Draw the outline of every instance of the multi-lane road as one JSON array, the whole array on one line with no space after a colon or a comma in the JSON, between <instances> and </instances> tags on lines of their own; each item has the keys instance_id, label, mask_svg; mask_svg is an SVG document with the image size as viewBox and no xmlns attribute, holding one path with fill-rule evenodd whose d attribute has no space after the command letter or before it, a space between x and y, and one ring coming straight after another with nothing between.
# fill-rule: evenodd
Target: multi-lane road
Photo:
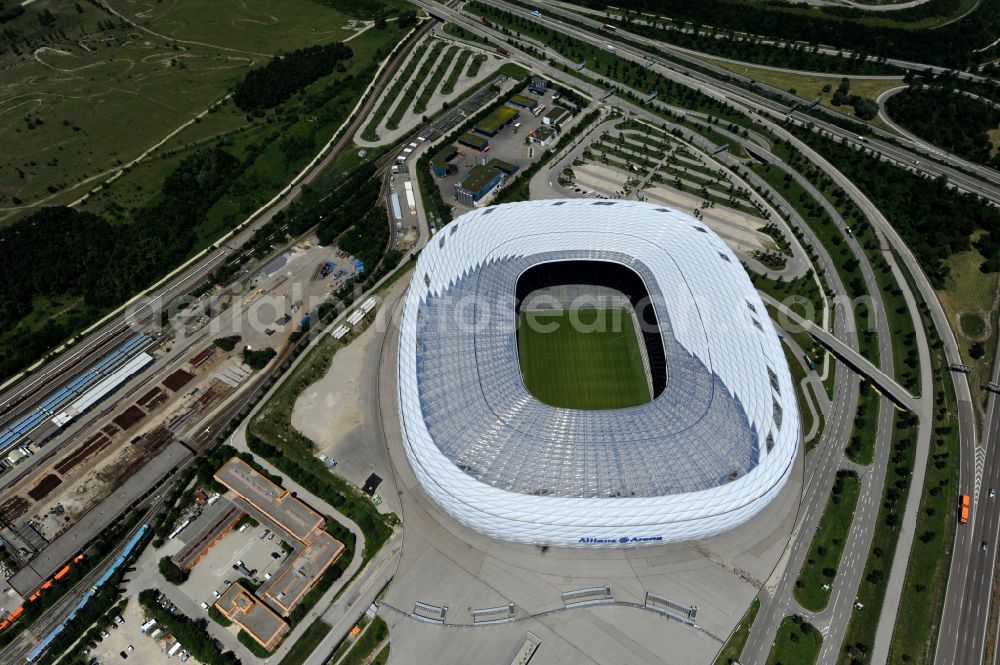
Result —
<instances>
[{"instance_id":1,"label":"multi-lane road","mask_svg":"<svg viewBox=\"0 0 1000 665\"><path fill-rule=\"evenodd\" d=\"M1000 174L988 168L966 162L942 151L929 155L923 153L918 145L908 149L884 139L862 138L840 126L797 111L788 113L791 102L782 103L729 81L735 79L750 87L750 78L707 62L694 51L622 31L600 34L602 23L544 1L545 13L537 17L522 7L497 0L484 0L488 3L599 48L614 43L616 55L638 62L658 66L661 74L684 85L695 88L714 98L778 117L787 117L802 124L810 124L847 142L873 150L912 169L935 177L944 176L955 185L1000 204L1000 187L995 183ZM770 88L772 93L800 101L781 90ZM667 53L672 59L656 56L657 51ZM913 67L925 68L915 63L906 63ZM690 68L678 61L690 62ZM583 29L574 24L583 25L590 29Z\"/></svg>"},{"instance_id":2,"label":"multi-lane road","mask_svg":"<svg viewBox=\"0 0 1000 665\"><path fill-rule=\"evenodd\" d=\"M939 639L936 659L938 663L982 663L987 644L987 631L990 615L998 538L1000 534L1000 496L990 497L991 490L1000 491L1000 415L997 411L998 395L989 392L982 435L982 451L978 456L976 468L982 479L974 504L973 514L968 524L960 526L956 538L955 557ZM997 354L992 373L992 381L1000 381L1000 340L998 340ZM995 648L993 663L997 662ZM991 325L996 326L999 321L992 321Z\"/></svg>"},{"instance_id":3,"label":"multi-lane road","mask_svg":"<svg viewBox=\"0 0 1000 665\"><path fill-rule=\"evenodd\" d=\"M716 81L695 70L687 70L671 62L660 62L646 51L632 48L618 40L619 35L596 34L547 16L533 18L527 10L496 0L488 0L491 4L536 21L602 49L606 43L614 43L618 55L634 61L659 66L663 74L680 81L679 76L697 81L705 94L742 104L748 108L780 119L788 116L787 109L768 99L728 83ZM819 156L805 146L798 147L847 191L872 221L887 247L891 247L912 277L921 297L930 309L931 315L942 339L948 362L961 362L957 343L934 291L909 249L874 204L857 187ZM822 126L824 130L849 142L861 144L911 168L934 176L944 175L961 188L977 192L994 201L1000 201L995 172L985 169L979 171L986 181L957 171L949 166L927 161L925 156L875 139L864 140L833 125L827 125L811 117L792 113L793 120ZM974 472L978 447L975 417L967 381L963 375L955 375L961 454L961 479L959 490L974 493L982 481ZM888 649L901 588L906 572L910 541L906 540L898 555L891 584L893 592L887 595L887 607L880 623L878 642L883 651ZM961 569L970 561L973 549L969 540L960 536L955 543L955 567ZM450 12L447 18L495 39L503 36L480 29L475 21L457 12ZM922 391L929 400L928 382L930 371L925 340L921 340ZM965 574L953 572L952 578L962 580L949 587L949 598L964 598ZM956 634L948 635L947 622L942 628L941 643L966 643ZM980 633L985 631L988 604L982 616L961 624L972 623ZM897 281L904 286L906 281L894 257L887 255ZM915 490L906 516L915 519L913 508L919 505L919 490ZM921 439L928 439L926 402L920 414L925 420ZM911 310L916 311L914 296L904 289ZM995 478L1000 488L1000 477L987 468L986 478ZM646 40L646 45L671 50L668 46ZM980 593L988 596L990 590L979 587ZM995 529L990 548L995 549ZM630 37L631 41L641 43L643 39ZM733 74L726 69L725 76L731 78ZM599 22L592 21L593 27L599 28ZM947 659L940 662L964 662ZM581 17L574 15L573 20L579 22ZM923 325L917 320L918 330ZM864 561L856 563L863 568Z\"/></svg>"}]
</instances>

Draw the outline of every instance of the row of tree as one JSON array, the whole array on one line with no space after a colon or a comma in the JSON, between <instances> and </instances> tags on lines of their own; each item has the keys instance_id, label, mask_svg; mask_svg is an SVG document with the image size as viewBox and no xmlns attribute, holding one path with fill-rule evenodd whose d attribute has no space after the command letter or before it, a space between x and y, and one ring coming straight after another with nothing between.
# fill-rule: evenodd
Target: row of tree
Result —
<instances>
[{"instance_id":1,"label":"row of tree","mask_svg":"<svg viewBox=\"0 0 1000 665\"><path fill-rule=\"evenodd\" d=\"M82 299L84 308L99 309L116 305L178 264L190 253L196 241L195 227L242 169L241 161L220 149L206 149L187 158L167 177L160 196L151 204L134 211L130 223L114 224L92 213L66 207L43 208L0 231L0 247L3 253L6 277L0 284L0 330L7 331L0 336L0 375L6 375L34 359L69 333L59 322L50 321L31 335L18 334L17 340L7 339L19 321L33 311L36 304L69 297Z\"/></svg>"},{"instance_id":2,"label":"row of tree","mask_svg":"<svg viewBox=\"0 0 1000 665\"><path fill-rule=\"evenodd\" d=\"M154 589L147 589L139 593L139 602L148 614L153 618L166 630L170 632L196 660L207 665L239 665L240 661L232 651L222 652L207 631L207 619L202 618L194 620L180 613L175 614L168 611L158 603L159 592Z\"/></svg>"}]
</instances>

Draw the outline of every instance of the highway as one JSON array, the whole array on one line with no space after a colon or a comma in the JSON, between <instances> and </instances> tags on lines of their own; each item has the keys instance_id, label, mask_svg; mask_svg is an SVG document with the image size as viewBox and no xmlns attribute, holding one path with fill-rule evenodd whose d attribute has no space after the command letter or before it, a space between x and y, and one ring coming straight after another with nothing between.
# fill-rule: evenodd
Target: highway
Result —
<instances>
[{"instance_id":1,"label":"highway","mask_svg":"<svg viewBox=\"0 0 1000 665\"><path fill-rule=\"evenodd\" d=\"M952 574L953 584L949 585L946 609L941 626L936 661L940 663L982 663L986 647L987 631L992 600L995 565L1000 534L1000 497L989 498L990 487L1000 491L1000 415L997 411L998 396L991 392L987 401L982 437L983 455L980 459L982 486L975 501L973 514L968 524L959 526L956 541L956 552L968 552L968 557L955 557L953 562L961 564L964 569ZM1000 339L992 373L992 381L1000 381ZM987 551L982 550L981 543L987 543ZM998 663L995 649L993 662Z\"/></svg>"},{"instance_id":2,"label":"highway","mask_svg":"<svg viewBox=\"0 0 1000 665\"><path fill-rule=\"evenodd\" d=\"M929 156L947 163L943 164L928 160L928 156L877 138L860 139L857 135L834 124L797 111L788 114L789 103L781 103L725 80L719 80L700 71L706 69L725 79L737 79L750 86L751 79L698 58L696 52L633 34L623 30L611 33L601 30L602 22L588 18L543 1L547 12L587 26L593 30L585 30L549 16L533 17L527 9L498 0L483 1L600 48L609 43L614 44L617 55L641 63L657 65L663 75L672 80L697 89L714 98L738 104L779 119L787 117L800 124L810 124L849 143L877 151L886 157L933 177L944 175L956 186L981 195L995 203L1000 203L1000 188L995 183L1000 174L988 168L966 162L939 150ZM667 52L674 58L691 63L695 67L687 67L675 61L656 56L654 52ZM636 48L631 43L641 45L654 51ZM971 170L977 176L971 176L959 169ZM787 95L785 91L772 89L776 94ZM917 63L908 63L915 68Z\"/></svg>"},{"instance_id":3,"label":"highway","mask_svg":"<svg viewBox=\"0 0 1000 665\"><path fill-rule=\"evenodd\" d=\"M260 227L295 199L301 191L343 149L372 113L380 94L412 45L411 40L376 80L376 91L369 95L342 138L275 202L216 250L211 251L137 303L131 305L42 370L0 396L1 409L28 409L41 393L74 367L81 366L133 325L149 324L157 308L197 286ZM818 448L807 457L807 478L801 512L795 529L785 575L762 594L762 609L743 654L747 663L764 663L779 621L796 606L791 591L810 542L809 535L822 513L835 471L848 464L841 452L850 433L857 396L857 379L843 370L836 376L833 406ZM976 505L973 521L957 535L945 615L938 644L938 663L981 663L1000 519L999 500ZM835 663L846 624L865 562L877 511L891 430L891 408L881 402L876 462L863 476L865 482L855 521L828 609L814 618L830 639L825 641L820 663ZM896 251L930 308L950 362L960 359L956 342L933 290L908 249L878 210L856 187L797 139L797 147L851 195L874 224L886 246ZM619 46L616 54L636 62L653 63L666 77L780 120L788 116L786 105L624 44ZM810 123L849 142L861 144L903 164L933 176L946 175L953 184L1000 203L1000 187L961 172L950 166L925 161L925 156L876 139L863 140L841 128L795 112L790 117L801 124ZM270 365L199 426L192 439L199 448L206 448L227 425L241 417L265 389L274 371L293 350L287 345ZM979 481L973 468L977 450L974 414L965 377L956 375L962 460L961 488L978 497ZM987 408L988 429L983 436L983 480L1000 488L1000 453L994 453L1000 430L995 411L996 396L991 396ZM921 436L929 439L929 357L924 339L921 354L922 393L918 398L897 392L896 397L921 415ZM605 42L620 43L621 34L595 34L547 17L534 19L601 48ZM497 33L484 29L472 18L441 5L423 0L416 3L469 29L502 41ZM891 350L883 313L878 325L880 362L892 384ZM842 317L837 317L832 345L856 354L856 337L841 326ZM901 538L892 576L900 588L910 547ZM879 634L882 646L887 649L895 614L891 593L887 598L888 630L880 623ZM671 52L679 58L693 58L681 49L628 34L629 40ZM565 79L566 74L519 53L537 71ZM891 254L887 257L911 307L917 306ZM920 477L915 474L910 503L919 502ZM490 3L527 16L527 10L495 0ZM840 282L831 263L823 267L830 282ZM990 543L989 552L977 557L980 538ZM569 78L573 85L595 92L591 87ZM784 130L765 122L774 133L784 134ZM1000 373L1000 362L994 366L994 381ZM420 30L427 31L434 22L427 22ZM573 14L573 21L590 21ZM722 69L727 77L739 76ZM824 250L820 258L830 262Z\"/></svg>"},{"instance_id":4,"label":"highway","mask_svg":"<svg viewBox=\"0 0 1000 665\"><path fill-rule=\"evenodd\" d=\"M119 545L67 592L26 630L19 635L9 644L0 650L0 662L5 663L24 662L28 654L54 629L65 620L83 597L93 586L96 581L109 569L128 540L137 534L143 523L150 524L161 509L173 483L180 475L176 472L174 478L165 483L159 494L151 498L152 502L146 512L145 519L121 536ZM193 458L189 458L186 464L190 464Z\"/></svg>"}]
</instances>

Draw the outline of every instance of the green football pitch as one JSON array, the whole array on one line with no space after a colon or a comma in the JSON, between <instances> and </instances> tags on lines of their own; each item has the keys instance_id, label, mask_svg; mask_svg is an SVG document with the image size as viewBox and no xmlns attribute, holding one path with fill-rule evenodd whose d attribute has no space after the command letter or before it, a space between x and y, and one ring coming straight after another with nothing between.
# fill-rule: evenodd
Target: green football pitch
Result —
<instances>
[{"instance_id":1,"label":"green football pitch","mask_svg":"<svg viewBox=\"0 0 1000 665\"><path fill-rule=\"evenodd\" d=\"M526 312L521 314L518 342L520 365L525 385L530 392L544 403L558 407L592 410L626 408L651 401L644 366L631 316L619 309L585 309L574 312Z\"/></svg>"}]
</instances>

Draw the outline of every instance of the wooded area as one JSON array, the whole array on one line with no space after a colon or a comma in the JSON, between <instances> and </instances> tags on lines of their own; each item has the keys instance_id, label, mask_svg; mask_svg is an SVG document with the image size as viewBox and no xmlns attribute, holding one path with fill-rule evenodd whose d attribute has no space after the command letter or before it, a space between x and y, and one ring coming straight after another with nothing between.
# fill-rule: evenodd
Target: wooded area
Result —
<instances>
[{"instance_id":1,"label":"wooded area","mask_svg":"<svg viewBox=\"0 0 1000 665\"><path fill-rule=\"evenodd\" d=\"M7 278L0 285L0 329L11 332L17 322L32 312L35 300L69 296L81 298L88 307L103 308L117 305L184 260L194 246L196 225L241 170L240 160L220 149L205 149L187 158L167 177L160 195L152 205L135 210L131 223L115 225L94 214L66 207L43 208L10 226L0 229L0 245L3 249ZM20 336L16 343L0 337L0 376L12 373L72 332L54 321L49 321L36 333Z\"/></svg>"},{"instance_id":2,"label":"wooded area","mask_svg":"<svg viewBox=\"0 0 1000 665\"><path fill-rule=\"evenodd\" d=\"M234 90L233 99L237 106L243 110L259 112L276 106L310 84L336 70L344 71L343 62L353 56L352 49L340 42L331 44L318 45L292 51L282 57L273 59L263 66L249 71Z\"/></svg>"},{"instance_id":3,"label":"wooded area","mask_svg":"<svg viewBox=\"0 0 1000 665\"><path fill-rule=\"evenodd\" d=\"M962 158L996 168L1000 167L1000 158L995 153L987 131L1000 129L1000 108L992 101L975 99L954 91L937 87L924 88L919 86L909 88L886 99L886 110L893 121L922 138Z\"/></svg>"},{"instance_id":4,"label":"wooded area","mask_svg":"<svg viewBox=\"0 0 1000 665\"><path fill-rule=\"evenodd\" d=\"M977 230L985 231L974 244L986 260L980 268L983 273L1000 271L1000 211L974 194L962 193L948 186L946 180L928 178L897 167L845 144L820 135L809 129L786 123L785 127L819 152L862 190L868 197L877 202L880 210L903 238L922 265L928 277L937 288L942 288L949 271L943 261L953 254L973 248L971 236Z\"/></svg>"}]
</instances>

